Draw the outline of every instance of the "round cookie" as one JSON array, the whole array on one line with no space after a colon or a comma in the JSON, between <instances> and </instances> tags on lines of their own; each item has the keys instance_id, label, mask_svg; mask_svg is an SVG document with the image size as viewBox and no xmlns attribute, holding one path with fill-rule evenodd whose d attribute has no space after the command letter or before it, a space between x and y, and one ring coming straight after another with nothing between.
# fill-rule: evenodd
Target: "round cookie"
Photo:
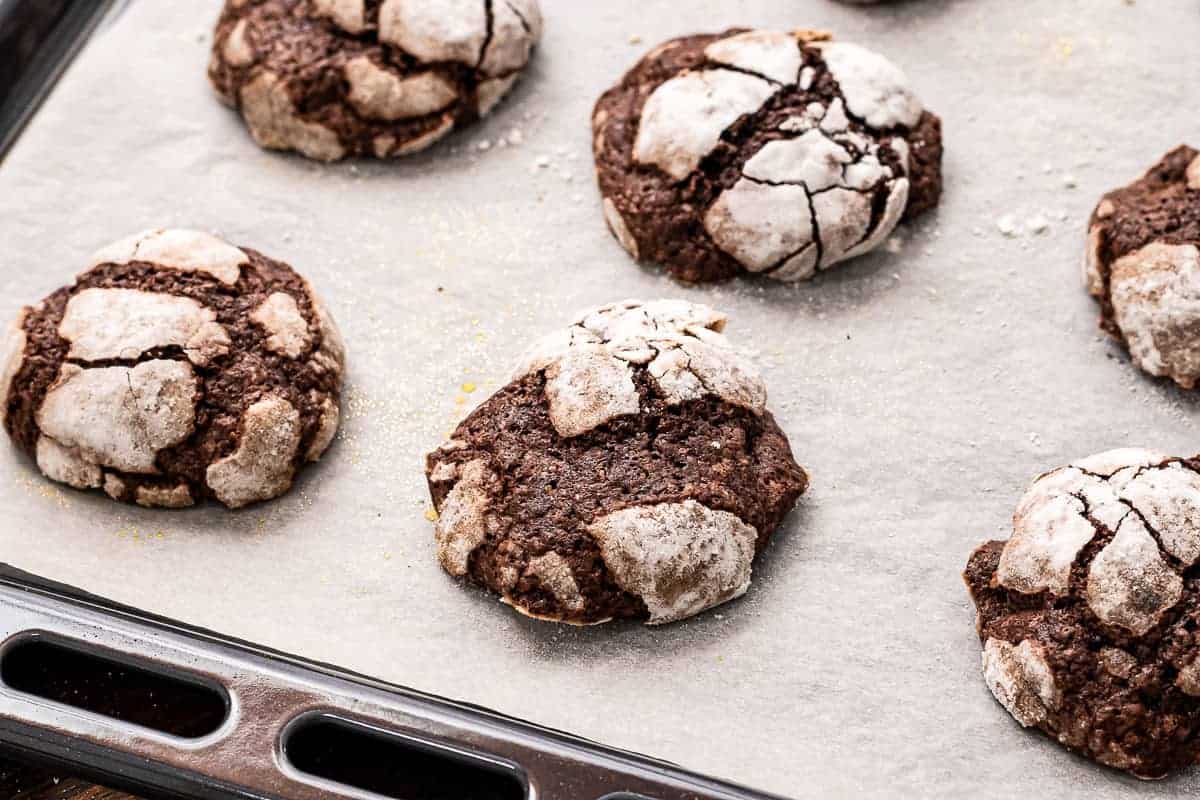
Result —
<instances>
[{"instance_id":1,"label":"round cookie","mask_svg":"<svg viewBox=\"0 0 1200 800\"><path fill-rule=\"evenodd\" d=\"M542 20L537 0L227 0L216 28L209 77L221 98L240 111L255 140L266 149L294 150L314 159L331 162L349 156L400 157L427 148L456 128L490 112L520 77L541 34Z\"/></svg>"},{"instance_id":2,"label":"round cookie","mask_svg":"<svg viewBox=\"0 0 1200 800\"><path fill-rule=\"evenodd\" d=\"M1135 364L1151 375L1170 378L1183 388L1192 389L1200 377L1200 152L1184 145L1169 153L1143 177L1128 186L1105 195L1091 216L1085 262L1085 283L1090 294L1099 300L1102 311L1101 326L1125 343Z\"/></svg>"},{"instance_id":3,"label":"round cookie","mask_svg":"<svg viewBox=\"0 0 1200 800\"><path fill-rule=\"evenodd\" d=\"M289 489L297 469L321 456L337 433L345 349L332 317L306 281L285 264L200 232L156 229L121 240L95 254L87 271L34 307L25 307L0 343L0 393L5 430L48 478L82 489L101 489L114 499L150 507L181 508L210 496L232 508L276 497Z\"/></svg>"},{"instance_id":4,"label":"round cookie","mask_svg":"<svg viewBox=\"0 0 1200 800\"><path fill-rule=\"evenodd\" d=\"M1200 462L1133 448L1098 454L1040 476L1017 506L1011 539L986 543L972 554L964 576L976 606L984 676L993 694L1022 726L1037 727L1067 747L1101 763L1150 779L1196 762L1200 747L1200 587L1196 565L1200 552Z\"/></svg>"},{"instance_id":5,"label":"round cookie","mask_svg":"<svg viewBox=\"0 0 1200 800\"><path fill-rule=\"evenodd\" d=\"M660 624L679 620L742 595L749 586L753 559L807 486L808 477L793 459L787 439L765 407L766 389L757 371L721 334L726 318L708 307L663 299L646 303L632 301L604 306L579 316L577 323L541 339L527 351L510 381L459 424L450 441L427 457L427 478L438 516L435 528L438 558L445 570L494 590L520 612L536 618L586 625L625 617Z\"/></svg>"},{"instance_id":6,"label":"round cookie","mask_svg":"<svg viewBox=\"0 0 1200 800\"><path fill-rule=\"evenodd\" d=\"M660 264L681 281L717 281L747 271L783 281L798 281L879 246L901 220L911 219L938 203L941 187L941 120L923 109L903 73L883 57L857 45L831 41L827 34L738 29L715 35L695 35L668 41L651 52L598 101L593 114L594 154L605 216L612 233L634 258Z\"/></svg>"}]
</instances>

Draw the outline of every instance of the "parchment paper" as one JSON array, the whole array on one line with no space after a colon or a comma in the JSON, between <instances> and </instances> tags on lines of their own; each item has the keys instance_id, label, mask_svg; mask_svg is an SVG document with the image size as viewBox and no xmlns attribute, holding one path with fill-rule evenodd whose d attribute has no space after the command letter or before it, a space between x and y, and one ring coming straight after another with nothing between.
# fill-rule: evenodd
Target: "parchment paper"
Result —
<instances>
[{"instance_id":1,"label":"parchment paper","mask_svg":"<svg viewBox=\"0 0 1200 800\"><path fill-rule=\"evenodd\" d=\"M177 513L136 510L50 484L8 446L0 447L0 561L156 612L418 688L479 704L794 797L1190 795L1200 789L1200 773L1149 786L1089 764L1015 724L981 681L972 610L958 574L976 543L1007 535L1014 502L1033 475L1081 454L1132 444L1188 455L1200 449L1194 397L1139 375L1096 327L1097 310L1079 283L1085 219L1101 192L1134 178L1176 143L1199 140L1200 11L1193 0L917 0L869 9L816 0L544 0L547 34L528 77L490 119L422 156L399 163L322 166L256 149L238 119L213 98L204 76L217 0L138 0L84 52L0 171L0 317L66 283L100 244L150 226L198 226L295 264L323 292L345 332L351 363L343 430L334 448L285 498L235 514L214 506ZM730 337L755 350L769 382L772 404L814 486L756 565L754 586L743 600L679 625L655 629L625 624L578 630L531 621L440 572L434 557L421 459L468 409L498 387L522 346L584 307L627 297L684 296L730 312ZM947 189L942 208L884 250L798 287L746 281L695 290L633 265L605 230L592 177L589 116L594 99L647 49L668 36L733 25L824 28L883 51L907 69L927 106L945 118ZM1018 229L1010 238L997 229L1003 217Z\"/></svg>"}]
</instances>

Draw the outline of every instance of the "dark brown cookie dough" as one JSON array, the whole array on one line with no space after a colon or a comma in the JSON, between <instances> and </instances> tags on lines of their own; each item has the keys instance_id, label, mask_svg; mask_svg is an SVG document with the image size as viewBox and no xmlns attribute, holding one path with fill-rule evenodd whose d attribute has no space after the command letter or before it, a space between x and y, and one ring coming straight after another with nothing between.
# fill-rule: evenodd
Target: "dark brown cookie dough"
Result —
<instances>
[{"instance_id":1,"label":"dark brown cookie dough","mask_svg":"<svg viewBox=\"0 0 1200 800\"><path fill-rule=\"evenodd\" d=\"M118 242L94 255L90 269L37 305L25 308L0 342L0 392L5 430L48 477L81 489L102 488L113 499L153 507L183 508L209 496L235 508L285 493L302 464L319 459L337 432L345 350L334 322L307 282L287 265L199 232L157 229Z\"/></svg>"},{"instance_id":2,"label":"dark brown cookie dough","mask_svg":"<svg viewBox=\"0 0 1200 800\"><path fill-rule=\"evenodd\" d=\"M1150 779L1195 763L1200 749L1200 586L1200 460L1172 458L1143 450L1125 449L1092 456L1039 477L1017 506L1010 540L985 543L971 556L964 576L976 606L985 680L995 696L1021 725L1037 727L1067 747L1101 763Z\"/></svg>"},{"instance_id":3,"label":"dark brown cookie dough","mask_svg":"<svg viewBox=\"0 0 1200 800\"><path fill-rule=\"evenodd\" d=\"M808 485L807 475L794 461L786 438L765 406L765 389L756 371L720 334L725 317L705 307L677 301L609 305L583 315L577 324L539 342L527 354L511 382L486 401L457 428L449 442L428 456L427 472L431 494L440 514L435 530L440 562L447 571L493 589L523 614L584 625L619 618L643 619L655 624L676 621L741 595L749 586L752 560Z\"/></svg>"},{"instance_id":4,"label":"dark brown cookie dough","mask_svg":"<svg viewBox=\"0 0 1200 800\"><path fill-rule=\"evenodd\" d=\"M922 108L901 71L881 56L855 45L830 41L825 33L733 30L714 35L694 35L666 42L651 52L598 101L593 115L594 155L607 221L615 236L635 258L660 264L682 281L717 281L748 271L786 281L802 280L840 261L865 253L882 243L897 224L936 206L942 188L940 119Z\"/></svg>"},{"instance_id":5,"label":"dark brown cookie dough","mask_svg":"<svg viewBox=\"0 0 1200 800\"><path fill-rule=\"evenodd\" d=\"M1200 378L1200 166L1200 152L1184 145L1170 152L1142 178L1104 196L1091 217L1085 265L1085 281L1089 292L1101 303L1101 326L1126 344L1135 364L1152 375L1170 378L1190 390Z\"/></svg>"},{"instance_id":6,"label":"dark brown cookie dough","mask_svg":"<svg viewBox=\"0 0 1200 800\"><path fill-rule=\"evenodd\" d=\"M488 113L514 85L542 31L538 0L227 0L217 25L209 77L224 101L240 110L257 142L266 148L298 151L311 158L330 162L349 156L399 157L424 149L460 126Z\"/></svg>"}]
</instances>

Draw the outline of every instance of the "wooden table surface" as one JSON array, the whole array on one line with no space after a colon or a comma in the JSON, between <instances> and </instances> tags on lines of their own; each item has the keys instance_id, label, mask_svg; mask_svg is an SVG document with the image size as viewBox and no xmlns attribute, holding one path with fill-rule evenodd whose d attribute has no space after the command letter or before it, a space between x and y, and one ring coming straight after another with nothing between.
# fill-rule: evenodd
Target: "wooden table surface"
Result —
<instances>
[{"instance_id":1,"label":"wooden table surface","mask_svg":"<svg viewBox=\"0 0 1200 800\"><path fill-rule=\"evenodd\" d=\"M89 783L61 778L39 770L0 761L0 800L138 800L129 795L95 786Z\"/></svg>"}]
</instances>

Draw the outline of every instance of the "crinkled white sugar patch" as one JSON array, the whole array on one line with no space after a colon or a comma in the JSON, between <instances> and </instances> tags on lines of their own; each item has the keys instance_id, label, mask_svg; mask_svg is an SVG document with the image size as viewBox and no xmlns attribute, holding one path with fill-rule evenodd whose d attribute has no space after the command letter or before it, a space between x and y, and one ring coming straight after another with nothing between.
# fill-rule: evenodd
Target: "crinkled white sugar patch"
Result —
<instances>
[{"instance_id":1,"label":"crinkled white sugar patch","mask_svg":"<svg viewBox=\"0 0 1200 800\"><path fill-rule=\"evenodd\" d=\"M455 471L458 480L441 505L438 519L435 525L435 539L439 563L450 575L461 576L466 574L471 555L487 536L487 512L489 503L486 491L491 475L486 463L482 459L465 463Z\"/></svg>"},{"instance_id":2,"label":"crinkled white sugar patch","mask_svg":"<svg viewBox=\"0 0 1200 800\"><path fill-rule=\"evenodd\" d=\"M1067 592L1071 567L1082 548L1094 538L1097 530L1088 516L1114 532L1133 507L1123 492L1133 476L1145 467L1165 461L1165 456L1133 447L1105 452L1075 461L1072 465L1054 470L1039 477L1020 500L1013 519L1013 534L1004 547L997 571L999 582L1006 587L1025 593L1048 591L1060 595Z\"/></svg>"},{"instance_id":3,"label":"crinkled white sugar patch","mask_svg":"<svg viewBox=\"0 0 1200 800\"><path fill-rule=\"evenodd\" d=\"M198 383L190 365L185 362L158 359L144 362L132 367L118 366L86 369L71 363L63 364L56 381L51 385L36 414L38 429L64 447L76 448L83 458L93 463L131 473L152 474L158 471L154 462L159 451L185 440L194 428Z\"/></svg>"},{"instance_id":4,"label":"crinkled white sugar patch","mask_svg":"<svg viewBox=\"0 0 1200 800\"><path fill-rule=\"evenodd\" d=\"M294 471L293 462L301 437L299 412L284 398L269 396L252 404L242 416L242 429L237 450L229 456L212 463L206 470L206 482L219 500L231 508L238 508L251 503L276 497L290 488Z\"/></svg>"},{"instance_id":5,"label":"crinkled white sugar patch","mask_svg":"<svg viewBox=\"0 0 1200 800\"><path fill-rule=\"evenodd\" d=\"M275 292L268 296L250 315L250 319L267 333L266 346L271 351L294 359L300 357L311 345L312 341L307 322L303 316L295 299L287 292Z\"/></svg>"},{"instance_id":6,"label":"crinkled white sugar patch","mask_svg":"<svg viewBox=\"0 0 1200 800\"><path fill-rule=\"evenodd\" d=\"M990 637L985 644L982 656L982 666L986 684L1003 707L1025 728L1045 721L1049 712L1055 710L1061 705L1062 695L1055 681L1052 670L1046 660L1042 646L1026 639L1016 645Z\"/></svg>"},{"instance_id":7,"label":"crinkled white sugar patch","mask_svg":"<svg viewBox=\"0 0 1200 800\"><path fill-rule=\"evenodd\" d=\"M621 415L638 413L640 400L633 378L634 366L645 366L670 402L680 403L710 394L759 414L765 409L766 390L758 371L749 360L730 346L722 333L725 316L705 306L681 301L661 300L645 303L634 301L607 305L582 314L574 326L554 332L539 340L522 356L514 380L536 371L546 371L550 418L560 436L576 436Z\"/></svg>"},{"instance_id":8,"label":"crinkled white sugar patch","mask_svg":"<svg viewBox=\"0 0 1200 800\"><path fill-rule=\"evenodd\" d=\"M868 252L883 242L899 222L907 205L909 181L880 160L880 144L847 129L848 122L840 98L827 106L813 102L803 115L786 120L782 129L797 136L769 141L743 165L744 178L720 194L704 217L705 228L715 244L752 272L765 272L776 281L799 281L842 261ZM888 192L883 215L873 223L872 198L880 190Z\"/></svg>"},{"instance_id":9,"label":"crinkled white sugar patch","mask_svg":"<svg viewBox=\"0 0 1200 800\"><path fill-rule=\"evenodd\" d=\"M191 298L143 290L90 288L74 294L68 303L59 326L59 335L72 344L66 357L86 361L113 359L135 360L155 348L180 347L193 364L202 365L227 352L231 342L227 332L216 320L216 313Z\"/></svg>"},{"instance_id":10,"label":"crinkled white sugar patch","mask_svg":"<svg viewBox=\"0 0 1200 800\"><path fill-rule=\"evenodd\" d=\"M1059 596L1068 591L1072 566L1082 549L1103 531L1112 536L1091 561L1086 580L1086 600L1093 611L1104 623L1123 628L1140 637L1156 625L1164 614L1179 601L1183 584L1180 575L1163 554L1162 549L1186 567L1200 559L1200 477L1187 463L1144 449L1124 448L1094 455L1039 477L1022 499L1014 516L1014 530L1001 555L996 577L1002 586L1025 593L1048 591Z\"/></svg>"},{"instance_id":11,"label":"crinkled white sugar patch","mask_svg":"<svg viewBox=\"0 0 1200 800\"><path fill-rule=\"evenodd\" d=\"M272 72L263 71L240 89L241 112L254 139L262 147L282 150L293 149L310 158L322 161L336 161L345 156L346 151L335 131L318 123L306 121L299 116L285 82Z\"/></svg>"},{"instance_id":12,"label":"crinkled white sugar patch","mask_svg":"<svg viewBox=\"0 0 1200 800\"><path fill-rule=\"evenodd\" d=\"M1200 249L1193 245L1175 245L1152 243L1135 252L1116 260L1111 266L1110 293L1115 320L1125 337L1132 359L1140 368L1153 375L1169 377L1184 388L1193 388L1200 377Z\"/></svg>"},{"instance_id":13,"label":"crinkled white sugar patch","mask_svg":"<svg viewBox=\"0 0 1200 800\"><path fill-rule=\"evenodd\" d=\"M489 37L488 4L481 0L384 0L379 10L379 37L381 41L398 47L416 59L427 63L456 62L479 68L485 75L502 76L523 68L542 32L542 17L537 0L494 0Z\"/></svg>"},{"instance_id":14,"label":"crinkled white sugar patch","mask_svg":"<svg viewBox=\"0 0 1200 800\"><path fill-rule=\"evenodd\" d=\"M820 42L815 44L840 88L849 111L875 128L889 128L897 126L914 127L919 121L924 110L903 71L882 55L855 44L842 42Z\"/></svg>"},{"instance_id":15,"label":"crinkled white sugar patch","mask_svg":"<svg viewBox=\"0 0 1200 800\"><path fill-rule=\"evenodd\" d=\"M210 234L182 229L157 229L140 233L118 241L98 251L92 256L89 268L108 263L125 264L132 262L147 262L163 268L189 272L207 273L228 285L234 285L239 278L241 266L249 263L249 258L243 251Z\"/></svg>"},{"instance_id":16,"label":"crinkled white sugar patch","mask_svg":"<svg viewBox=\"0 0 1200 800\"><path fill-rule=\"evenodd\" d=\"M713 510L693 500L683 502L633 507L604 515L588 526L588 532L599 545L604 561L614 580L623 590L641 598L649 611L649 624L664 624L685 618L744 594L749 586L757 532L731 513Z\"/></svg>"},{"instance_id":17,"label":"crinkled white sugar patch","mask_svg":"<svg viewBox=\"0 0 1200 800\"><path fill-rule=\"evenodd\" d=\"M706 48L705 55L709 60L759 75L773 82L785 85L796 83L804 60L799 41L793 36L783 32L764 30L754 30L717 40Z\"/></svg>"},{"instance_id":18,"label":"crinkled white sugar patch","mask_svg":"<svg viewBox=\"0 0 1200 800\"><path fill-rule=\"evenodd\" d=\"M686 178L715 147L725 129L742 116L756 112L778 88L762 78L728 70L714 69L686 73L671 79L655 89L644 105L633 152L634 157L639 163L656 165L677 181Z\"/></svg>"},{"instance_id":19,"label":"crinkled white sugar patch","mask_svg":"<svg viewBox=\"0 0 1200 800\"><path fill-rule=\"evenodd\" d=\"M1086 591L1087 603L1100 619L1110 625L1122 627L1140 637L1156 625L1163 614L1177 603L1182 593L1183 580L1162 557L1157 544L1139 517L1130 514L1121 523L1114 538L1095 556L1089 571Z\"/></svg>"}]
</instances>

